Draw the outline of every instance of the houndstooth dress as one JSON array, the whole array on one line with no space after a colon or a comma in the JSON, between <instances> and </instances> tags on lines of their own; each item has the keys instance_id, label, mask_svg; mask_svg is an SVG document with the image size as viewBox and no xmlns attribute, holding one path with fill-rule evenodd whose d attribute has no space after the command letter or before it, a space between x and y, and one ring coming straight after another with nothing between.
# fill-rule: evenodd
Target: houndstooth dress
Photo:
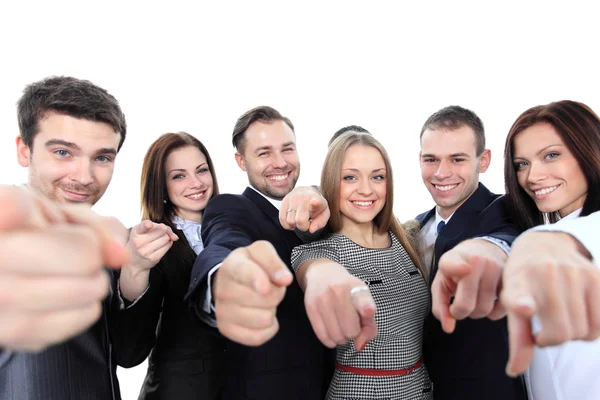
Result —
<instances>
[{"instance_id":1,"label":"houndstooth dress","mask_svg":"<svg viewBox=\"0 0 600 400\"><path fill-rule=\"evenodd\" d=\"M357 352L353 341L337 347L337 363L345 366L370 369L387 370L397 370L416 365L422 357L422 346L423 324L429 310L429 290L427 284L403 247L394 234L390 232L392 245L388 248L376 249L362 247L341 234L332 234L324 239L294 248L292 255L292 265L295 271L304 262L311 259L326 258L344 265L350 273L367 283L376 304L377 310L375 318L378 329L378 336L367 344L363 351ZM391 376L365 376L336 369L326 399L362 400L432 399L432 387L425 365L423 364L410 374Z\"/></svg>"}]
</instances>

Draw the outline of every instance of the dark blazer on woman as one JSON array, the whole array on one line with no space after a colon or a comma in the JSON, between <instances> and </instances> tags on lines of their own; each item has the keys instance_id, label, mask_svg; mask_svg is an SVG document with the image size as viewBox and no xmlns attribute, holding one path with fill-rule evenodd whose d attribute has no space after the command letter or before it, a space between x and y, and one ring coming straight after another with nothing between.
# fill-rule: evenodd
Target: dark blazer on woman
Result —
<instances>
[{"instance_id":1,"label":"dark blazer on woman","mask_svg":"<svg viewBox=\"0 0 600 400\"><path fill-rule=\"evenodd\" d=\"M181 257L181 248L172 247L157 265L150 271L148 291L135 303L122 311L118 294L112 304L115 316L111 332L113 337L114 353L117 363L126 368L139 365L149 354L148 371L138 399L158 399L197 400L218 399L222 384L220 367L223 354L223 342L216 329L195 322L183 300L188 288L190 275L195 255L189 246L183 250L189 250L192 254L187 257ZM181 261L187 258L188 262Z\"/></svg>"}]
</instances>

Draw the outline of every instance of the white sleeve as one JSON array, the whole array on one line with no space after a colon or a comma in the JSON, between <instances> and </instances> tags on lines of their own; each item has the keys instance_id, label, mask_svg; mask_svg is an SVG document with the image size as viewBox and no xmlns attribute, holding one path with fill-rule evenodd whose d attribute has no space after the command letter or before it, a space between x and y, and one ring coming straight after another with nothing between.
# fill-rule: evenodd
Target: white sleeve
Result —
<instances>
[{"instance_id":1,"label":"white sleeve","mask_svg":"<svg viewBox=\"0 0 600 400\"><path fill-rule=\"evenodd\" d=\"M597 239L598 233L598 229L600 226L600 210L587 216L566 220L560 221L554 224L546 225L542 225L532 228L531 231L557 231L567 233L574 237L589 251L592 256L593 261L595 265L600 267L600 240Z\"/></svg>"}]
</instances>

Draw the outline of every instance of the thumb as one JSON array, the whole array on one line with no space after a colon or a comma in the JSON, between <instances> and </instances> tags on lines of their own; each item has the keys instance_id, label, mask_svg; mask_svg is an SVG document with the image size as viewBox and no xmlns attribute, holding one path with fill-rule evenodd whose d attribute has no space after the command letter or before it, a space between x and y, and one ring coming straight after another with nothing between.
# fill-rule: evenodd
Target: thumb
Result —
<instances>
[{"instance_id":1,"label":"thumb","mask_svg":"<svg viewBox=\"0 0 600 400\"><path fill-rule=\"evenodd\" d=\"M330 211L326 200L322 197L314 197L309 204L309 208L311 219L309 228L309 232L313 233L322 228L325 227L330 217Z\"/></svg>"},{"instance_id":2,"label":"thumb","mask_svg":"<svg viewBox=\"0 0 600 400\"><path fill-rule=\"evenodd\" d=\"M257 241L247 247L248 255L269 277L272 283L280 287L285 287L290 285L293 280L293 276L289 269L279 256L277 252L271 243L266 241Z\"/></svg>"},{"instance_id":3,"label":"thumb","mask_svg":"<svg viewBox=\"0 0 600 400\"><path fill-rule=\"evenodd\" d=\"M135 226L136 233L140 234L144 234L150 231L155 226L152 222L148 220L144 220L139 224Z\"/></svg>"}]
</instances>

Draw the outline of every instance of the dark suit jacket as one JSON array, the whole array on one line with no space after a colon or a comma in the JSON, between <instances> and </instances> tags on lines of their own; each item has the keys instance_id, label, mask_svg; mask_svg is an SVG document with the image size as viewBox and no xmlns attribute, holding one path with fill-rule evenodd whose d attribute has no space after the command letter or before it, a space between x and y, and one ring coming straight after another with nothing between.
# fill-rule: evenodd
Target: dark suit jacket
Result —
<instances>
[{"instance_id":1,"label":"dark suit jacket","mask_svg":"<svg viewBox=\"0 0 600 400\"><path fill-rule=\"evenodd\" d=\"M136 303L121 311L118 296L114 296L113 306L114 322L111 329L115 359L119 365L128 368L139 364L150 355L147 374L138 399L161 399L196 400L218 399L221 386L221 375L220 367L224 349L223 340L216 329L196 323L183 299L188 289L190 275L195 255L191 249L190 263L184 266L174 252L182 249L172 248L150 272L148 290Z\"/></svg>"},{"instance_id":2,"label":"dark suit jacket","mask_svg":"<svg viewBox=\"0 0 600 400\"><path fill-rule=\"evenodd\" d=\"M104 303L102 316L93 326L83 333L63 343L52 346L39 353L13 353L7 363L0 367L0 400L120 400L120 392L116 372L116 365L111 354L112 346L109 340L108 323L110 319L110 295Z\"/></svg>"},{"instance_id":3,"label":"dark suit jacket","mask_svg":"<svg viewBox=\"0 0 600 400\"><path fill-rule=\"evenodd\" d=\"M263 400L323 400L332 372L333 353L322 346L313 332L304 307L304 294L295 281L287 288L286 294L276 311L280 327L276 336L262 346L248 347L227 340L225 363L225 389L222 399L227 400L258 399ZM266 240L272 243L283 262L291 269L290 258L292 249L301 243L295 233L282 228L278 219L278 211L268 200L251 188L247 188L242 195L218 195L208 203L203 215L202 236L205 248L198 257L193 268L189 296L190 304L195 314L201 316L205 313L202 306L205 300L208 274L213 267L222 261L232 250L249 245L258 240Z\"/></svg>"},{"instance_id":4,"label":"dark suit jacket","mask_svg":"<svg viewBox=\"0 0 600 400\"><path fill-rule=\"evenodd\" d=\"M448 335L442 329L440 323L431 313L425 324L424 347L425 362L434 385L434 399L459 399L514 400L527 398L522 378L510 379L505 372L505 367L508 360L508 336L506 318L496 321L485 319L468 319L457 322L455 333ZM491 236L512 244L519 232L505 212L503 196L493 194L480 183L478 188L469 199L459 207L438 237L435 244L435 263L433 271L437 271L437 261L446 252L463 240L483 236ZM417 219L423 227L430 218L435 216L435 208L418 216Z\"/></svg>"}]
</instances>

